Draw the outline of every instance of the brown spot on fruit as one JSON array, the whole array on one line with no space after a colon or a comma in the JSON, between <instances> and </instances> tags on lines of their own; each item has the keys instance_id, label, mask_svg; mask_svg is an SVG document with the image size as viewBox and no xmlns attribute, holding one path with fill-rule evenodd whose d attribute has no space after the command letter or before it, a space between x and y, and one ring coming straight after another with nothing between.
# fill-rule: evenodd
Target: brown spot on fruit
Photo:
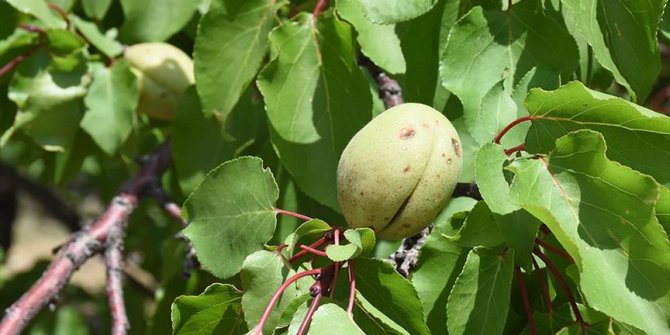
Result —
<instances>
[{"instance_id":1,"label":"brown spot on fruit","mask_svg":"<svg viewBox=\"0 0 670 335\"><path fill-rule=\"evenodd\" d=\"M460 157L461 155L461 151L460 144L458 140L454 138L452 138L452 145L454 149L456 156Z\"/></svg>"},{"instance_id":2,"label":"brown spot on fruit","mask_svg":"<svg viewBox=\"0 0 670 335\"><path fill-rule=\"evenodd\" d=\"M360 193L361 196L364 196L364 192L362 190Z\"/></svg>"},{"instance_id":3,"label":"brown spot on fruit","mask_svg":"<svg viewBox=\"0 0 670 335\"><path fill-rule=\"evenodd\" d=\"M452 159L450 158L447 159L447 164L451 164L452 163Z\"/></svg>"},{"instance_id":4,"label":"brown spot on fruit","mask_svg":"<svg viewBox=\"0 0 670 335\"><path fill-rule=\"evenodd\" d=\"M411 139L415 134L415 130L413 128L409 127L406 127L401 129L399 137L403 140Z\"/></svg>"},{"instance_id":5,"label":"brown spot on fruit","mask_svg":"<svg viewBox=\"0 0 670 335\"><path fill-rule=\"evenodd\" d=\"M429 125L427 123L424 123L422 124L423 128L427 128L425 129L429 128Z\"/></svg>"},{"instance_id":6,"label":"brown spot on fruit","mask_svg":"<svg viewBox=\"0 0 670 335\"><path fill-rule=\"evenodd\" d=\"M410 171L411 170L411 166L407 165L403 170L403 173L406 173Z\"/></svg>"}]
</instances>

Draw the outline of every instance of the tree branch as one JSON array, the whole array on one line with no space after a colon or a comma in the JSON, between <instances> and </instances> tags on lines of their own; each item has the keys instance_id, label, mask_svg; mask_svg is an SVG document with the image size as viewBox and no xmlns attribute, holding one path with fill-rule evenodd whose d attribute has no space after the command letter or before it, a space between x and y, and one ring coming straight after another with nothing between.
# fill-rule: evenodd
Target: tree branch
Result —
<instances>
[{"instance_id":1,"label":"tree branch","mask_svg":"<svg viewBox=\"0 0 670 335\"><path fill-rule=\"evenodd\" d=\"M107 278L107 284L106 288L109 301L108 301L111 314L112 326L111 335L125 335L130 327L128 320L124 301L123 290L123 250L124 232L116 229L109 235L107 248L105 254Z\"/></svg>"},{"instance_id":2,"label":"tree branch","mask_svg":"<svg viewBox=\"0 0 670 335\"><path fill-rule=\"evenodd\" d=\"M53 300L69 281L73 273L92 256L108 248L108 239L113 232L125 232L127 219L136 207L140 196L151 182L158 180L170 163L170 144L168 140L152 154L143 161L140 169L122 188L118 195L114 197L109 206L100 218L89 227L83 229L73 235L69 242L61 248L55 258L39 280L16 302L6 310L4 318L0 322L0 334L7 335L19 334L30 320L46 305Z\"/></svg>"},{"instance_id":3,"label":"tree branch","mask_svg":"<svg viewBox=\"0 0 670 335\"><path fill-rule=\"evenodd\" d=\"M376 81L378 85L380 98L382 98L387 109L404 103L404 99L402 95L402 88L396 80L392 79L368 58L362 54L359 54L359 64L366 68Z\"/></svg>"}]
</instances>

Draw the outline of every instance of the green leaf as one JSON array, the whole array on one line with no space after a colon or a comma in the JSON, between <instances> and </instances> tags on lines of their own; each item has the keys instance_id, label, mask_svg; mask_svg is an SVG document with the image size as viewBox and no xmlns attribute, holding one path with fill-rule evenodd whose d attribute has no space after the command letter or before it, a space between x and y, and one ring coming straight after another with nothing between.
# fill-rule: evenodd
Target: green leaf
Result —
<instances>
[{"instance_id":1,"label":"green leaf","mask_svg":"<svg viewBox=\"0 0 670 335\"><path fill-rule=\"evenodd\" d=\"M626 87L634 100L644 101L656 80L661 67L658 43L656 39L656 32L666 0L630 1L564 0L562 2L577 25L577 30L592 48L595 56L599 63L613 74L616 81Z\"/></svg>"},{"instance_id":2,"label":"green leaf","mask_svg":"<svg viewBox=\"0 0 670 335\"><path fill-rule=\"evenodd\" d=\"M48 28L55 29L62 29L66 27L65 21L49 8L46 1L42 0L6 0L6 2L13 6L17 10L23 13L35 16L38 19Z\"/></svg>"},{"instance_id":3,"label":"green leaf","mask_svg":"<svg viewBox=\"0 0 670 335\"><path fill-rule=\"evenodd\" d=\"M79 128L79 123L83 113L82 97L86 94L86 87L90 79L86 75L86 67L79 67L75 71L67 73L52 71L49 64L49 56L44 52L38 52L20 66L9 88L8 98L16 103L18 109L13 126L4 134L0 143L5 143L9 138L15 129L20 129L46 150L51 151L65 151L72 146L75 137Z\"/></svg>"},{"instance_id":4,"label":"green leaf","mask_svg":"<svg viewBox=\"0 0 670 335\"><path fill-rule=\"evenodd\" d=\"M659 186L660 195L656 205L656 215L658 219L660 224L664 227L666 234L670 236L670 191L667 187Z\"/></svg>"},{"instance_id":5,"label":"green leaf","mask_svg":"<svg viewBox=\"0 0 670 335\"><path fill-rule=\"evenodd\" d=\"M93 80L84 101L87 109L81 122L81 126L104 151L111 156L115 155L128 137L136 121L135 110L139 95L136 76L130 71L130 66L124 60L118 60L109 69L99 62L91 65Z\"/></svg>"},{"instance_id":6,"label":"green leaf","mask_svg":"<svg viewBox=\"0 0 670 335\"><path fill-rule=\"evenodd\" d=\"M492 254L479 253L473 250L469 253L461 274L456 280L447 303L447 327L450 334L502 334L505 324L510 303L511 287L514 265L512 252L508 251L504 256Z\"/></svg>"},{"instance_id":7,"label":"green leaf","mask_svg":"<svg viewBox=\"0 0 670 335\"><path fill-rule=\"evenodd\" d=\"M266 53L268 35L275 21L274 16L277 7L276 0L250 0L246 1L232 0L224 0L222 6L207 12L200 21L196 38L194 50L195 73L197 90L202 102L204 114L208 116L216 115L222 123L226 123L232 110L236 103L258 71Z\"/></svg>"},{"instance_id":8,"label":"green leaf","mask_svg":"<svg viewBox=\"0 0 670 335\"><path fill-rule=\"evenodd\" d=\"M447 300L450 291L465 262L468 249L460 247L446 237L458 231L450 224L454 213L470 211L478 201L468 197L453 198L435 221L435 225L432 232L426 240L420 252L416 268L411 277L412 282L423 304L424 318L433 334L438 334L444 331Z\"/></svg>"},{"instance_id":9,"label":"green leaf","mask_svg":"<svg viewBox=\"0 0 670 335\"><path fill-rule=\"evenodd\" d=\"M191 334L195 335L214 334L245 334L247 330L243 319L241 301L243 294L232 285L215 283L210 286L201 294L197 296L181 296L176 299L172 306L172 316L173 334L178 335L184 335Z\"/></svg>"},{"instance_id":10,"label":"green leaf","mask_svg":"<svg viewBox=\"0 0 670 335\"><path fill-rule=\"evenodd\" d=\"M310 327L309 334L318 335L324 335L359 334L364 335L363 331L352 321L345 310L333 303L329 303L319 307L313 317Z\"/></svg>"},{"instance_id":11,"label":"green leaf","mask_svg":"<svg viewBox=\"0 0 670 335\"><path fill-rule=\"evenodd\" d=\"M265 99L273 144L283 164L292 175L301 189L319 202L334 209L338 209L336 190L336 170L340 154L350 139L370 119L372 106L370 93L365 78L356 62L351 28L333 16L331 12L321 13L318 20L313 20L311 15L305 14L298 15L294 21L283 24L271 33L270 40L275 57L262 72L258 80L258 86Z\"/></svg>"},{"instance_id":12,"label":"green leaf","mask_svg":"<svg viewBox=\"0 0 670 335\"><path fill-rule=\"evenodd\" d=\"M460 230L454 235L448 237L458 245L465 247L474 247L479 246L490 247L494 247L504 242L504 238L500 228L486 202L480 200L474 207L469 214Z\"/></svg>"},{"instance_id":13,"label":"green leaf","mask_svg":"<svg viewBox=\"0 0 670 335\"><path fill-rule=\"evenodd\" d=\"M121 36L126 40L133 42L141 42L164 41L183 28L191 18L199 5L199 1L182 0L145 1L125 0L119 0L123 9L124 21L121 27Z\"/></svg>"},{"instance_id":14,"label":"green leaf","mask_svg":"<svg viewBox=\"0 0 670 335\"><path fill-rule=\"evenodd\" d=\"M502 215L498 214L493 214L509 248L514 249L515 263L527 269L531 269L531 253L535 245L535 241L541 222L524 209L520 209L510 213Z\"/></svg>"},{"instance_id":15,"label":"green leaf","mask_svg":"<svg viewBox=\"0 0 670 335\"><path fill-rule=\"evenodd\" d=\"M242 285L244 292L241 303L244 311L244 316L249 329L255 329L259 322L267 306L275 292L289 276L295 275L295 271L285 271L284 262L276 252L261 250L247 257L244 261L240 274ZM269 334L277 326L281 326L280 317L297 297L308 295L309 287L314 281L309 278L305 278L289 286L285 291L266 322L263 332ZM290 317L286 322L290 322Z\"/></svg>"},{"instance_id":16,"label":"green leaf","mask_svg":"<svg viewBox=\"0 0 670 335\"><path fill-rule=\"evenodd\" d=\"M325 250L329 259L336 262L344 261L355 258L362 254L369 252L374 248L375 242L375 238L374 231L368 228L359 228L357 229L348 229L344 232L344 236L349 243L342 245L329 245Z\"/></svg>"},{"instance_id":17,"label":"green leaf","mask_svg":"<svg viewBox=\"0 0 670 335\"><path fill-rule=\"evenodd\" d=\"M357 3L357 0L337 0L337 13L345 20L351 23L358 33L357 40L361 47L361 52L371 59L375 64L389 73L394 74L400 74L405 72L406 65L400 46L400 40L396 34L394 25L383 25L371 23L365 17Z\"/></svg>"},{"instance_id":18,"label":"green leaf","mask_svg":"<svg viewBox=\"0 0 670 335\"><path fill-rule=\"evenodd\" d=\"M238 273L245 257L263 248L263 244L271 238L276 224L276 215L273 206L278 197L278 188L270 171L262 167L262 160L255 157L243 157L226 162L210 172L184 203L183 212L184 217L190 223L183 231L193 244L200 262L217 277L228 278Z\"/></svg>"},{"instance_id":19,"label":"green leaf","mask_svg":"<svg viewBox=\"0 0 670 335\"><path fill-rule=\"evenodd\" d=\"M430 332L423 319L422 305L411 283L397 273L391 265L381 260L358 258L353 261L355 268L356 282L358 293L376 309L392 320L409 334L429 334Z\"/></svg>"},{"instance_id":20,"label":"green leaf","mask_svg":"<svg viewBox=\"0 0 670 335\"><path fill-rule=\"evenodd\" d=\"M545 16L534 0L525 0L515 4L510 11L491 10L485 11L480 7L475 7L455 24L450 33L441 61L440 70L443 86L457 96L463 104L465 121L471 134L480 145L490 142L498 131L516 116L509 97L511 88L516 86L526 73L536 67L535 77L553 76L557 78L562 74L569 75L577 66L578 55L575 43L566 30L552 19Z\"/></svg>"},{"instance_id":21,"label":"green leaf","mask_svg":"<svg viewBox=\"0 0 670 335\"><path fill-rule=\"evenodd\" d=\"M589 130L582 130L566 135L556 141L556 148L549 157L548 164L540 160L518 161L510 195L513 201L527 210L547 225L560 243L574 259L579 272L579 287L590 307L652 334L666 333L670 331L667 321L670 315L666 307L670 302L670 244L654 214L654 207L659 195L658 187L653 179L607 159L605 155L605 142L600 134Z\"/></svg>"},{"instance_id":22,"label":"green leaf","mask_svg":"<svg viewBox=\"0 0 670 335\"><path fill-rule=\"evenodd\" d=\"M554 149L554 140L572 131L585 128L600 132L606 140L609 149L608 154L609 158L653 177L661 184L670 183L670 170L667 163L670 159L670 118L621 99L588 89L578 82L572 82L554 91L532 90L526 100L527 108L533 117L532 124L526 139L526 150L532 153L546 153Z\"/></svg>"},{"instance_id":23,"label":"green leaf","mask_svg":"<svg viewBox=\"0 0 670 335\"><path fill-rule=\"evenodd\" d=\"M412 1L394 0L357 0L369 21L379 24L391 24L406 21L419 16L429 11L438 1L436 0L416 0Z\"/></svg>"},{"instance_id":24,"label":"green leaf","mask_svg":"<svg viewBox=\"0 0 670 335\"><path fill-rule=\"evenodd\" d=\"M97 21L101 21L104 18L108 11L113 0L80 0L83 9L86 16Z\"/></svg>"},{"instance_id":25,"label":"green leaf","mask_svg":"<svg viewBox=\"0 0 670 335\"><path fill-rule=\"evenodd\" d=\"M121 54L123 51L122 45L117 41L101 33L97 26L90 22L81 19L75 16L69 16L72 22L76 28L86 39L90 43L108 57L113 58Z\"/></svg>"},{"instance_id":26,"label":"green leaf","mask_svg":"<svg viewBox=\"0 0 670 335\"><path fill-rule=\"evenodd\" d=\"M504 152L503 148L499 145L494 143L486 143L479 151L476 156L475 165L476 178L481 195L493 213L502 214L506 214L511 213L519 209L519 206L514 205L509 198L509 185L505 178L503 171L503 166L509 158Z\"/></svg>"},{"instance_id":27,"label":"green leaf","mask_svg":"<svg viewBox=\"0 0 670 335\"><path fill-rule=\"evenodd\" d=\"M312 242L320 238L328 231L333 228L325 222L321 220L317 219L312 219L301 224L295 231L295 232L288 236L285 242L286 247L285 250L290 254L292 253L297 243L304 239L308 239ZM303 241L303 245L307 242Z\"/></svg>"},{"instance_id":28,"label":"green leaf","mask_svg":"<svg viewBox=\"0 0 670 335\"><path fill-rule=\"evenodd\" d=\"M0 56L2 56L14 49L32 45L37 41L38 34L30 32L23 29L15 29L11 34L2 40L0 40Z\"/></svg>"},{"instance_id":29,"label":"green leaf","mask_svg":"<svg viewBox=\"0 0 670 335\"><path fill-rule=\"evenodd\" d=\"M203 180L206 172L215 167L224 161L239 155L242 150L246 148L253 142L257 132L257 126L262 106L260 102L253 102L250 90L245 95L235 107L227 124L223 125L214 117L207 117L202 113L200 103L194 86L185 91L178 105L172 131L173 137L173 155L180 187L185 192L190 192Z\"/></svg>"}]
</instances>

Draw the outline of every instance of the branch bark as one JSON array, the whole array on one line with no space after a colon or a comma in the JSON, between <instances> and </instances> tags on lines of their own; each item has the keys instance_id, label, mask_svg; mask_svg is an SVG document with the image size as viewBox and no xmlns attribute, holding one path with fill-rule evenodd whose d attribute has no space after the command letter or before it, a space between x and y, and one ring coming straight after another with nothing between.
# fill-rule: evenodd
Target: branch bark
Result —
<instances>
[{"instance_id":1,"label":"branch bark","mask_svg":"<svg viewBox=\"0 0 670 335\"><path fill-rule=\"evenodd\" d=\"M136 207L141 196L149 185L156 182L167 168L170 162L170 144L168 140L152 154L146 157L143 161L140 169L121 189L100 218L91 225L73 234L72 238L61 248L53 261L37 282L16 302L6 310L4 318L0 322L0 334L7 335L19 334L30 320L45 306L56 298L59 293L69 281L73 273L84 263L94 255L110 248L109 238L111 233L125 232L127 220Z\"/></svg>"}]
</instances>

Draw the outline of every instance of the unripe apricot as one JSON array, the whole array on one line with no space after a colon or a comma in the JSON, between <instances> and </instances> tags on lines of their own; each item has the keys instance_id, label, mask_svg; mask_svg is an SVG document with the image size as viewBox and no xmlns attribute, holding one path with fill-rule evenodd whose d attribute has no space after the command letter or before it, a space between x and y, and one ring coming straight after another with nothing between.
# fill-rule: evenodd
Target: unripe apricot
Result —
<instances>
[{"instance_id":1,"label":"unripe apricot","mask_svg":"<svg viewBox=\"0 0 670 335\"><path fill-rule=\"evenodd\" d=\"M394 240L415 235L432 222L447 203L455 187L462 165L462 153L459 136L450 122L445 116L429 106L415 103L406 103L389 109L372 120L353 137L341 155L337 173L338 199L343 215L350 226L354 228L368 227L374 230L379 238Z\"/></svg>"},{"instance_id":2,"label":"unripe apricot","mask_svg":"<svg viewBox=\"0 0 670 335\"><path fill-rule=\"evenodd\" d=\"M138 78L138 87L140 94L137 110L157 119L168 120L174 119L177 105L184 91L191 85L195 83L193 67L193 62L190 57L181 50L167 43L154 42L137 44L127 47L124 53L124 58L128 61Z\"/></svg>"}]
</instances>

